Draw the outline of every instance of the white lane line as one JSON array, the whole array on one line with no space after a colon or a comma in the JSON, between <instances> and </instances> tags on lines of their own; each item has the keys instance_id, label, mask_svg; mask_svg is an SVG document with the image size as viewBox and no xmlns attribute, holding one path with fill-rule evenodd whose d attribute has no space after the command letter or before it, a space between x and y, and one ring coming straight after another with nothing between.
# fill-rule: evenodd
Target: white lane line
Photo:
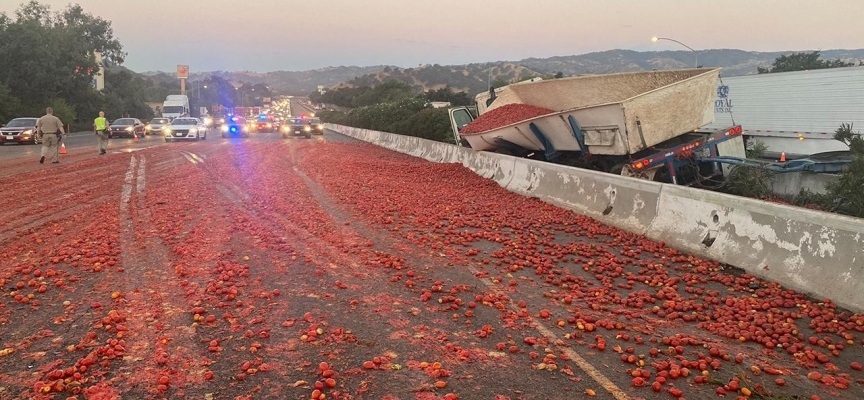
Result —
<instances>
[{"instance_id":1,"label":"white lane line","mask_svg":"<svg viewBox=\"0 0 864 400\"><path fill-rule=\"evenodd\" d=\"M554 346L568 356L568 358L605 390L616 400L631 400L628 395L588 361L571 348L564 345L564 342L541 322L534 322L532 317L528 317L529 322L533 322L532 327L538 330L541 335L548 339L550 346ZM502 293L500 287L491 281L491 278L478 278L483 284L494 293ZM505 305L517 314L521 310L511 297L509 303ZM468 268L474 276L479 276L479 272L474 266L468 266Z\"/></svg>"},{"instance_id":2,"label":"white lane line","mask_svg":"<svg viewBox=\"0 0 864 400\"><path fill-rule=\"evenodd\" d=\"M193 158L197 160L198 162L202 163L204 162L204 158L194 153L190 152L188 154Z\"/></svg>"},{"instance_id":3,"label":"white lane line","mask_svg":"<svg viewBox=\"0 0 864 400\"><path fill-rule=\"evenodd\" d=\"M183 151L179 152L189 161L194 164L195 164L199 163L189 155L189 153Z\"/></svg>"},{"instance_id":4,"label":"white lane line","mask_svg":"<svg viewBox=\"0 0 864 400\"><path fill-rule=\"evenodd\" d=\"M128 210L129 204L128 204L131 197L132 191L132 183L134 178L135 170L137 163L137 158L133 155L130 160L130 165L126 173L124 183L121 194L121 202L120 207L122 211Z\"/></svg>"},{"instance_id":5,"label":"white lane line","mask_svg":"<svg viewBox=\"0 0 864 400\"><path fill-rule=\"evenodd\" d=\"M143 153L140 157L140 161L138 170L137 181L137 186L136 188L139 195L143 193L145 188L145 171L146 159Z\"/></svg>"}]
</instances>

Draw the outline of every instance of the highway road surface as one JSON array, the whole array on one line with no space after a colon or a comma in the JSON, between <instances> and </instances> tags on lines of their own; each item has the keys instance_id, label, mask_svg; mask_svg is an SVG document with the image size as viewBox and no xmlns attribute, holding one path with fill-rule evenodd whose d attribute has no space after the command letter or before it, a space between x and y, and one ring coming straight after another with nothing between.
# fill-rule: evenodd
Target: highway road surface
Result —
<instances>
[{"instance_id":1,"label":"highway road surface","mask_svg":"<svg viewBox=\"0 0 864 400\"><path fill-rule=\"evenodd\" d=\"M38 146L3 146L0 153L0 399L526 399L714 399L720 393L731 399L862 399L864 317L741 273L737 269L703 260L532 199L515 195L455 164L433 164L326 132L322 137L284 139L277 133L255 133L249 139L223 139L212 133L207 141L167 144L159 136L112 140L107 155L98 156L93 134L71 135L60 164L38 164Z\"/></svg>"}]
</instances>

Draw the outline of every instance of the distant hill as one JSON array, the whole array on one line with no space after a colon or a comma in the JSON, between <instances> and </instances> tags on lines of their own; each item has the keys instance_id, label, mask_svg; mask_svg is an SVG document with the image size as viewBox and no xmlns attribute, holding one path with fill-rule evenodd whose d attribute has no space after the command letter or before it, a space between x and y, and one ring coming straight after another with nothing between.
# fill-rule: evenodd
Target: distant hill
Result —
<instances>
[{"instance_id":1,"label":"distant hill","mask_svg":"<svg viewBox=\"0 0 864 400\"><path fill-rule=\"evenodd\" d=\"M516 80L537 76L551 76L561 71L565 76L686 68L695 66L695 53L688 51L673 51L641 52L629 50L611 50L580 55L532 58L515 61L501 61L460 65L443 65L436 64L407 68L380 65L363 67L353 66L330 67L306 71L278 71L263 73L247 71L230 72L222 71L193 73L191 79L199 79L211 75L217 75L231 82L262 83L283 94L306 95L316 90L320 84L326 87L375 85L389 80L398 80L427 90L440 88L448 85L456 90L463 90L473 94L487 89L491 67L491 79ZM699 64L706 67L721 67L723 76L755 74L758 66L767 67L780 55L795 53L791 51L773 52L754 52L731 49L711 49L698 52ZM864 49L851 50L825 50L821 52L822 59L841 59L845 61L858 62L864 60ZM144 74L153 76L163 73L151 72Z\"/></svg>"}]
</instances>

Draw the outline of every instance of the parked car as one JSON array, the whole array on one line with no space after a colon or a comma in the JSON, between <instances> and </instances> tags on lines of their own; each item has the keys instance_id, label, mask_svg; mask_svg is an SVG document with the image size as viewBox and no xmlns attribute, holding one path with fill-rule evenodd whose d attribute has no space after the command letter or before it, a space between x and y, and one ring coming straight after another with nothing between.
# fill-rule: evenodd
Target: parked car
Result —
<instances>
[{"instance_id":1,"label":"parked car","mask_svg":"<svg viewBox=\"0 0 864 400\"><path fill-rule=\"evenodd\" d=\"M299 136L301 135L308 139L311 138L312 132L312 128L306 119L298 117L292 117L285 121L281 126L280 130L283 138L287 138L290 136Z\"/></svg>"},{"instance_id":2,"label":"parked car","mask_svg":"<svg viewBox=\"0 0 864 400\"><path fill-rule=\"evenodd\" d=\"M36 144L40 143L38 136L36 133L36 125L38 118L27 117L25 118L15 118L5 125L0 125L0 136L2 136L0 143L5 143Z\"/></svg>"},{"instance_id":3,"label":"parked car","mask_svg":"<svg viewBox=\"0 0 864 400\"><path fill-rule=\"evenodd\" d=\"M221 125L222 137L240 137L249 138L249 127L245 118L236 116L233 116L226 118L225 122Z\"/></svg>"},{"instance_id":4,"label":"parked car","mask_svg":"<svg viewBox=\"0 0 864 400\"><path fill-rule=\"evenodd\" d=\"M170 122L168 118L161 118L157 117L152 119L145 127L145 133L150 135L157 134L163 134L163 129L169 126Z\"/></svg>"},{"instance_id":5,"label":"parked car","mask_svg":"<svg viewBox=\"0 0 864 400\"><path fill-rule=\"evenodd\" d=\"M143 123L138 118L119 118L110 124L110 128L108 136L109 138L114 138L120 136L137 137L144 137L145 127Z\"/></svg>"},{"instance_id":6,"label":"parked car","mask_svg":"<svg viewBox=\"0 0 864 400\"><path fill-rule=\"evenodd\" d=\"M165 142L169 142L177 140L206 140L208 128L204 122L200 118L184 117L179 118L175 118L164 131Z\"/></svg>"}]
</instances>

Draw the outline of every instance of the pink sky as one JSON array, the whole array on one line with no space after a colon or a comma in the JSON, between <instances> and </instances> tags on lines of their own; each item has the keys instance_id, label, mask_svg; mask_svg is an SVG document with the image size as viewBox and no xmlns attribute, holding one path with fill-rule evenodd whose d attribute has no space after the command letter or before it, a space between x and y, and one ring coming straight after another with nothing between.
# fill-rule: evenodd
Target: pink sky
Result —
<instances>
[{"instance_id":1,"label":"pink sky","mask_svg":"<svg viewBox=\"0 0 864 400\"><path fill-rule=\"evenodd\" d=\"M226 70L301 70L340 65L371 65L386 64L407 67L428 63L455 64L579 54L620 48L642 51L683 49L673 42L650 43L653 35L676 39L696 49L725 48L759 51L850 49L864 48L864 24L852 17L864 16L864 0L543 0L531 2L510 0L304 0L260 0L246 1L224 0L41 0L58 11L71 1L79 3L86 11L111 21L115 32L129 55L125 65L137 71L158 70L172 71L177 64L190 64L193 71ZM0 11L12 16L21 0L0 0Z\"/></svg>"}]
</instances>

